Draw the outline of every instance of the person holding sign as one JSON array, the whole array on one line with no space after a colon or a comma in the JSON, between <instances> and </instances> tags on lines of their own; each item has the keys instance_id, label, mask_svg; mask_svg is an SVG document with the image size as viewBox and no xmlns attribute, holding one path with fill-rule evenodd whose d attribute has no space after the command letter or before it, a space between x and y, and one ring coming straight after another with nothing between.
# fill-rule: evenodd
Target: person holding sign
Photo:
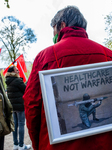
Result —
<instances>
[{"instance_id":1,"label":"person holding sign","mask_svg":"<svg viewBox=\"0 0 112 150\"><path fill-rule=\"evenodd\" d=\"M105 47L89 39L86 30L87 26L87 22L83 15L80 11L76 6L68 6L63 9L59 10L51 21L51 25L54 31L54 42L55 44L41 51L36 57L34 61L31 73L27 83L27 86L23 97L24 101L26 121L29 132L30 137L32 141L32 145L34 150L80 150L86 150L90 149L93 150L97 149L107 150L112 149L112 143L110 139L112 138L112 132L108 132L101 134L96 135L82 138L75 140L68 141L52 145L50 145L47 126L46 123L45 113L43 103L42 95L40 85L39 75L38 72L42 70L48 70L57 68L61 68L80 65L89 64L108 61L112 61L112 51Z\"/></svg>"}]
</instances>

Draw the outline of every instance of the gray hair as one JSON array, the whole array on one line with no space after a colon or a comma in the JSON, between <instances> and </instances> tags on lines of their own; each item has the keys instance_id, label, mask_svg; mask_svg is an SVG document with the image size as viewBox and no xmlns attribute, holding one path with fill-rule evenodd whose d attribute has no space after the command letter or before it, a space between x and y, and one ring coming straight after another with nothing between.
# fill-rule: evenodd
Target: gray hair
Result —
<instances>
[{"instance_id":1,"label":"gray hair","mask_svg":"<svg viewBox=\"0 0 112 150\"><path fill-rule=\"evenodd\" d=\"M80 11L76 6L67 6L67 7L57 12L57 13L51 21L51 25L53 28L56 24L57 26L57 31L60 31L61 27L61 23L64 22L65 22L66 26L75 26L84 28L86 31L87 22L86 20Z\"/></svg>"}]
</instances>

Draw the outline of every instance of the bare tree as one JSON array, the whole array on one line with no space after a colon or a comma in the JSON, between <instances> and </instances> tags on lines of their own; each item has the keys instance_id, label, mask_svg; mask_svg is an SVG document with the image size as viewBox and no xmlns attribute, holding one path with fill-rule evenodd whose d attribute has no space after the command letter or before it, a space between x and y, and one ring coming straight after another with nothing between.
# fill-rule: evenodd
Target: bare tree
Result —
<instances>
[{"instance_id":1,"label":"bare tree","mask_svg":"<svg viewBox=\"0 0 112 150\"><path fill-rule=\"evenodd\" d=\"M10 8L9 4L9 0L4 0L5 3L7 8Z\"/></svg>"},{"instance_id":2,"label":"bare tree","mask_svg":"<svg viewBox=\"0 0 112 150\"><path fill-rule=\"evenodd\" d=\"M105 38L105 42L104 42L106 47L107 47L112 50L112 12L108 15L106 15L105 19L104 17L105 21L105 25L106 25L105 31L107 32L108 38Z\"/></svg>"},{"instance_id":3,"label":"bare tree","mask_svg":"<svg viewBox=\"0 0 112 150\"><path fill-rule=\"evenodd\" d=\"M36 35L35 35L33 30L32 29L27 27L25 24L14 17L12 16L7 16L9 17L5 17L1 20L0 33L0 41L2 44L2 46L1 57L3 61L13 62L21 53L24 53L25 55L25 48L30 46L30 44L37 41Z\"/></svg>"}]
</instances>

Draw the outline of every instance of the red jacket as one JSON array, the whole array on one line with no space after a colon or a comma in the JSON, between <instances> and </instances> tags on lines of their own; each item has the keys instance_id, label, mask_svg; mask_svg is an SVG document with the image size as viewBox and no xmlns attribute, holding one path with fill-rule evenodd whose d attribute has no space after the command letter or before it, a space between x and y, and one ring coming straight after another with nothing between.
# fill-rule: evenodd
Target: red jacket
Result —
<instances>
[{"instance_id":1,"label":"red jacket","mask_svg":"<svg viewBox=\"0 0 112 150\"><path fill-rule=\"evenodd\" d=\"M42 97L39 79L38 71L58 68L58 63L57 65L56 57L57 57L59 65L60 68L64 67L81 65L107 61L111 61L112 59L112 51L111 51L105 47L101 46L101 45L90 40L88 38L86 31L81 28L67 27L62 29L59 35L58 39L58 43L45 49L38 54L34 61L32 71L29 78L25 92L24 96L23 96L25 107L25 111L26 119L30 137L31 138L34 150L83 150L108 150L112 149L112 141L111 143L112 136L112 132L108 132L101 134L96 135L69 141L67 142L63 142L59 144L50 145L49 140L46 122L45 114ZM54 47L55 50L55 54L53 48Z\"/></svg>"}]
</instances>

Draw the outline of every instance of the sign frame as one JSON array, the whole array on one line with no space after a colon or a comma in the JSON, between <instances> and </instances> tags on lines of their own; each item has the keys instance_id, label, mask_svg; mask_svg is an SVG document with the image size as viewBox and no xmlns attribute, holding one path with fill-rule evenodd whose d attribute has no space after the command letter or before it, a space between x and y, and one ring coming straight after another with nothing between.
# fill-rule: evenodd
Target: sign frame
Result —
<instances>
[{"instance_id":1,"label":"sign frame","mask_svg":"<svg viewBox=\"0 0 112 150\"><path fill-rule=\"evenodd\" d=\"M103 72L102 78L106 79L107 76L110 80L110 82L105 85L101 84L104 86L106 86L107 91L102 93L101 94L102 89L98 91L100 91L99 97L104 96L106 96L111 92L107 90L111 88L112 90L111 76L112 65L112 61L108 61L108 62L97 63L85 65L70 67L55 69L40 71L39 70L39 75L41 88L44 106L47 124L48 132L49 134L50 144L54 144L63 142L80 138L93 135L102 133L110 131L112 131L112 125L111 120L107 120L110 122L104 124L100 123L92 123L95 125L97 124L97 126L90 127L81 129L76 131L66 132L61 132L60 122L59 118L58 111L57 109L61 110L61 106L65 105L66 103L69 107L71 103L72 105L73 103L74 99L67 101L66 99L66 95L63 99L66 101L60 101L62 100L58 98L58 101L55 95L53 85L55 85L54 76L57 80L58 81L59 79L58 85L57 87L62 85L60 78L64 79L67 74L67 76L69 75L73 76L74 75L80 75L78 74L84 75L84 73L93 72L95 80L99 78L95 77L95 72L99 70L104 70L105 72L106 73ZM80 95L88 92L88 88L86 89L81 89ZM72 109L79 110L74 105L73 108L68 108L68 112L73 111ZM98 96L98 93L96 94L94 96L90 90L90 97L95 98ZM111 98L108 97L108 102L111 106ZM74 114L74 119L79 117L80 121L82 121L81 120L78 114L75 116ZM107 100L102 100L102 103L107 103ZM100 89L103 86L101 86L97 87L93 87L96 88L96 92L98 87ZM103 106L101 110L100 108L100 112L104 109ZM64 120L65 122L65 126L67 125L66 120ZM71 76L71 80L73 83L73 79ZM107 114L111 114L112 112L108 112ZM72 117L71 116L68 115L68 118ZM76 100L79 96L78 94L77 98L75 98ZM63 120L61 118L61 124ZM82 128L82 123L80 123L80 124ZM105 108L106 106L108 104L105 104ZM76 90L74 87L74 91ZM69 95L69 91L67 94ZM64 115L66 116L66 112ZM79 123L80 122L76 123L79 124ZM68 125L69 127L69 122Z\"/></svg>"}]
</instances>

